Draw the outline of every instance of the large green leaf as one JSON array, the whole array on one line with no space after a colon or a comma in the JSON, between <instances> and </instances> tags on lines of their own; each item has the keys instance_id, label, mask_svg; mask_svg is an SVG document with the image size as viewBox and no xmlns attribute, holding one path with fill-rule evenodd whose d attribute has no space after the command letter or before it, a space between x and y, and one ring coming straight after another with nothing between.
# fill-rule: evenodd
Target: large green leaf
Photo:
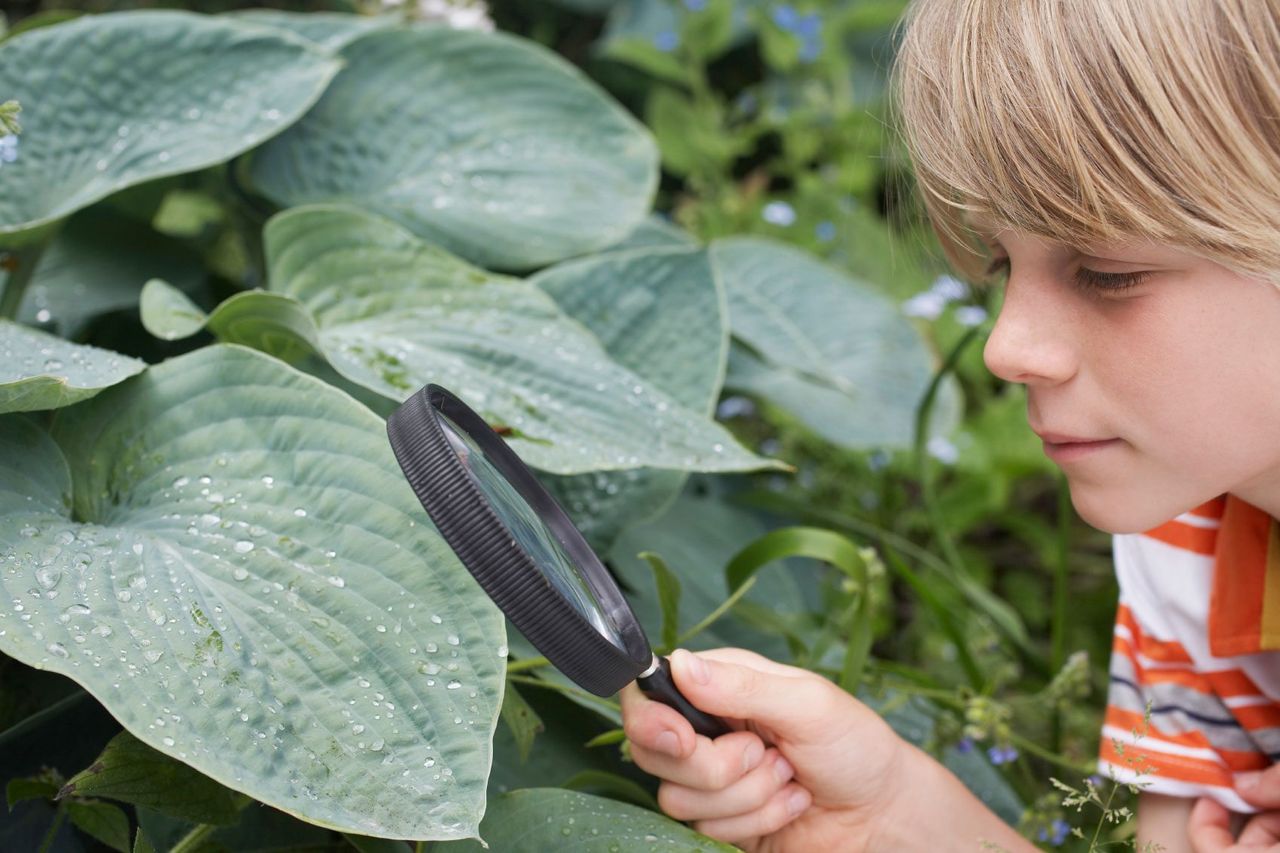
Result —
<instances>
[{"instance_id":1,"label":"large green leaf","mask_svg":"<svg viewBox=\"0 0 1280 853\"><path fill-rule=\"evenodd\" d=\"M734 853L738 848L710 839L658 813L613 800L562 789L530 788L515 791L495 798L481 827L481 836L492 850L507 853L546 853L553 850L570 850L583 853L613 853L658 849L679 853ZM468 841L444 846L448 853L484 850L478 842Z\"/></svg>"},{"instance_id":2,"label":"large green leaf","mask_svg":"<svg viewBox=\"0 0 1280 853\"><path fill-rule=\"evenodd\" d=\"M142 371L147 365L142 361L97 347L79 344L0 318L0 413L60 408L96 395L102 390Z\"/></svg>"},{"instance_id":3,"label":"large green leaf","mask_svg":"<svg viewBox=\"0 0 1280 853\"><path fill-rule=\"evenodd\" d=\"M339 66L337 59L306 41L276 30L226 19L169 11L139 11L83 17L16 36L0 52L0 93L21 102L23 131L17 161L4 164L4 180L0 184L0 236L16 242L24 233L62 218L115 191L157 177L195 170L226 160L261 143L295 121L315 101Z\"/></svg>"},{"instance_id":4,"label":"large green leaf","mask_svg":"<svg viewBox=\"0 0 1280 853\"><path fill-rule=\"evenodd\" d=\"M594 333L614 360L663 390L689 410L711 415L721 387L728 342L728 324L723 291L707 252L690 248L652 248L608 253L555 266L531 279L556 300L559 307ZM685 473L650 469L634 469L629 471L549 478L546 483L595 548L605 551L623 527L653 517L672 501L685 483Z\"/></svg>"},{"instance_id":5,"label":"large green leaf","mask_svg":"<svg viewBox=\"0 0 1280 853\"><path fill-rule=\"evenodd\" d=\"M216 345L167 361L83 404L59 412L50 435L16 414L0 419L0 586L11 605L0 610L0 650L36 667L62 672L83 685L138 739L235 789L311 822L367 835L409 838L455 838L473 835L481 815L506 653L501 617L425 519L388 449L383 421L348 396L267 356L240 347Z\"/></svg>"},{"instance_id":6,"label":"large green leaf","mask_svg":"<svg viewBox=\"0 0 1280 853\"><path fill-rule=\"evenodd\" d=\"M415 232L484 267L510 269L532 268L608 246L624 238L648 213L657 181L657 150L647 131L591 81L558 56L533 43L502 34L422 27L374 32L350 42L341 53L347 64L317 105L301 122L254 154L251 172L255 185L284 207L324 201L351 201L396 220Z\"/></svg>"},{"instance_id":7,"label":"large green leaf","mask_svg":"<svg viewBox=\"0 0 1280 853\"><path fill-rule=\"evenodd\" d=\"M221 339L250 344L292 361L320 351L341 375L396 402L431 381L456 392L491 422L509 428L511 446L531 465L560 473L648 466L696 470L741 470L776 465L743 449L726 430L702 414L688 410L661 389L611 360L596 338L562 313L547 295L530 283L480 270L419 239L389 220L355 209L319 206L285 211L268 222L265 232L271 291L245 292L229 299L210 315L208 325Z\"/></svg>"},{"instance_id":8,"label":"large green leaf","mask_svg":"<svg viewBox=\"0 0 1280 853\"><path fill-rule=\"evenodd\" d=\"M76 338L96 315L137 306L144 282L153 277L162 278L187 294L199 293L207 277L199 256L185 245L101 204L81 211L66 221L40 258L18 316L24 322L50 323L61 337Z\"/></svg>"},{"instance_id":9,"label":"large green leaf","mask_svg":"<svg viewBox=\"0 0 1280 853\"><path fill-rule=\"evenodd\" d=\"M244 9L228 13L233 18L289 31L329 50L339 50L351 41L370 31L395 26L403 17L396 15L358 15L339 13L313 12L300 13L274 9Z\"/></svg>"},{"instance_id":10,"label":"large green leaf","mask_svg":"<svg viewBox=\"0 0 1280 853\"><path fill-rule=\"evenodd\" d=\"M713 243L712 251L725 279L734 345L725 386L763 397L785 408L828 440L847 447L908 446L913 436L915 411L933 375L933 358L921 336L890 300L806 253L776 242L758 238L730 238ZM956 406L953 393L934 421L954 419Z\"/></svg>"}]
</instances>

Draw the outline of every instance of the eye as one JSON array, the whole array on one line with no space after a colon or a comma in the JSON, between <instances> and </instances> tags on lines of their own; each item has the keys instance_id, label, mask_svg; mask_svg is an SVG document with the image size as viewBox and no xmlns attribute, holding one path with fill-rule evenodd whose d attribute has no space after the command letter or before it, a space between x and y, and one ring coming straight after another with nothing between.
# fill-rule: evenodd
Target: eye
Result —
<instances>
[{"instance_id":1,"label":"eye","mask_svg":"<svg viewBox=\"0 0 1280 853\"><path fill-rule=\"evenodd\" d=\"M1007 275L1011 268L1010 259L1006 254L993 259L985 272L984 277L991 280L1003 271Z\"/></svg>"},{"instance_id":2,"label":"eye","mask_svg":"<svg viewBox=\"0 0 1280 853\"><path fill-rule=\"evenodd\" d=\"M1083 288L1102 293L1112 293L1126 290L1144 282L1150 275L1150 271L1143 271L1131 273L1110 273L1093 270L1085 267L1078 267L1075 274L1075 280Z\"/></svg>"}]
</instances>

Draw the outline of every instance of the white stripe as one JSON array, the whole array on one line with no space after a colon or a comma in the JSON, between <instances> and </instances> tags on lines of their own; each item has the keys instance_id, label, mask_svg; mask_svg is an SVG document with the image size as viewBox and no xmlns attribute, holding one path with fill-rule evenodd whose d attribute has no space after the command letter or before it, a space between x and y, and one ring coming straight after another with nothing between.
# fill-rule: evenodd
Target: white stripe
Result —
<instances>
[{"instance_id":1,"label":"white stripe","mask_svg":"<svg viewBox=\"0 0 1280 853\"><path fill-rule=\"evenodd\" d=\"M1275 699L1265 695L1256 694L1252 695L1242 695L1230 697L1220 697L1222 702L1229 708L1245 707L1275 704Z\"/></svg>"},{"instance_id":2,"label":"white stripe","mask_svg":"<svg viewBox=\"0 0 1280 853\"><path fill-rule=\"evenodd\" d=\"M1103 736L1117 740L1126 748L1137 748L1145 751L1184 756L1212 762L1225 768L1225 762L1214 749L1190 747L1162 740L1152 735L1136 738L1131 731L1112 725L1104 725L1102 731Z\"/></svg>"},{"instance_id":3,"label":"white stripe","mask_svg":"<svg viewBox=\"0 0 1280 853\"><path fill-rule=\"evenodd\" d=\"M1220 526L1220 519L1206 518L1189 513L1185 513L1178 516L1173 520L1193 526L1206 529L1218 529Z\"/></svg>"},{"instance_id":4,"label":"white stripe","mask_svg":"<svg viewBox=\"0 0 1280 853\"><path fill-rule=\"evenodd\" d=\"M1099 773L1122 783L1138 785L1143 791L1187 798L1206 796L1213 798L1229 810L1242 813L1254 813L1259 810L1246 802L1231 788L1195 783L1155 776L1137 774L1132 768L1120 766L1108 761L1099 761Z\"/></svg>"}]
</instances>

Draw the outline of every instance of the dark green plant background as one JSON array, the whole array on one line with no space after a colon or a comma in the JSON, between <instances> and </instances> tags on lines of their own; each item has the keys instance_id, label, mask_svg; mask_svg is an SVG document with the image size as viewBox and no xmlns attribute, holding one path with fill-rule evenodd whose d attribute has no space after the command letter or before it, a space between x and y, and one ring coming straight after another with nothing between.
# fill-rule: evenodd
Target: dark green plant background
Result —
<instances>
[{"instance_id":1,"label":"dark green plant background","mask_svg":"<svg viewBox=\"0 0 1280 853\"><path fill-rule=\"evenodd\" d=\"M178 481L152 488L127 436L165 430L169 406L216 392L226 432L194 439L195 424L172 425L173 442L211 462L223 452L285 453L245 426L263 413L351 425L306 449L351 455L311 494L311 515L254 513L309 476L282 468L217 517L297 545L294 580L244 564L344 635L319 648L339 652L376 622L353 616L348 591L475 611L448 642L472 650L498 626L429 531L395 526L412 515L382 449L359 450L383 440L378 419L427 380L482 389L519 451L537 465L623 584L657 647L740 645L822 673L854 692L947 764L1000 815L1045 847L1088 850L1132 835L1120 812L1131 795L1104 787L1086 809L1065 808L1051 777L1082 789L1093 772L1115 601L1108 538L1075 518L1063 482L1026 426L1022 391L993 379L980 355L1000 295L950 280L910 191L910 166L889 125L884 83L903 0L555 0L494 0L488 10L498 30L559 56L600 94L578 93L559 121L589 114L582 134L629 140L630 162L602 141L599 168L576 187L572 166L547 157L548 210L508 222L499 190L476 185L453 192L466 217L433 220L431 181L390 196L374 173L434 144L415 121L360 112L371 90L340 98L349 73L383 74L395 33L314 48L316 96L234 151L140 178L56 212L56 237L37 228L3 233L10 285L23 278L21 304L0 301L0 313L61 339L51 362L35 350L50 343L9 324L0 339L2 414L0 422L0 574L12 599L0 628L0 766L10 805L0 822L0 850L470 850L468 815L486 811L478 833L496 850L548 850L573 837L587 850L719 848L654 811L655 782L629 763L615 702L580 694L512 630L499 656L471 653L461 672L475 675L474 738L457 747L480 763L492 729L492 772L452 783L475 804L417 788L322 787L311 811L299 773L249 761L255 736L278 732L281 754L362 695L333 690L281 705L279 727L214 715L193 729L221 739L243 779L187 756L131 706L137 699L59 665L66 648L17 652L21 613L39 612L49 568L26 534L28 503L75 491L63 527L78 536L125 523L123 507L188 513ZM167 7L213 15L262 5L236 2L141 3L51 1L6 3L9 29L0 58L46 26L51 34L80 14ZM289 679L288 654L262 637L272 616L234 636L197 608L181 624L209 631L196 657L244 643L277 685ZM500 87L458 94L427 75L411 89L463 124L511 110ZM395 53L401 78L428 64L463 81L488 35ZM578 395L615 420L559 441L579 455L557 454L537 432L567 415L551 403ZM117 583L160 570L130 550L142 515L93 554ZM398 706L408 732L385 756L433 756L441 699L415 714ZM274 3L290 12L373 16L373 3ZM386 662L388 683L440 670L415 651ZM571 351L560 363L533 358L534 317ZM679 447L657 441L659 412L682 425ZM209 557L210 576L239 565L240 546ZM361 500L328 498L347 479L369 485ZM14 202L13 168L0 162L0 201ZM370 656L400 628L377 621ZM36 156L37 130L23 129L18 156ZM415 823L437 799L459 813ZM569 93L573 74L547 71L554 92ZM402 20L407 3L377 25L419 33ZM375 538L397 555L359 562ZM644 383L643 403L626 402L628 383ZM117 74L108 52L92 74ZM645 171L645 138L661 161ZM472 313L437 313L474 298ZM87 368L62 382L65 360ZM589 387L571 360L596 372ZM175 152L209 142L178 139Z\"/></svg>"}]
</instances>

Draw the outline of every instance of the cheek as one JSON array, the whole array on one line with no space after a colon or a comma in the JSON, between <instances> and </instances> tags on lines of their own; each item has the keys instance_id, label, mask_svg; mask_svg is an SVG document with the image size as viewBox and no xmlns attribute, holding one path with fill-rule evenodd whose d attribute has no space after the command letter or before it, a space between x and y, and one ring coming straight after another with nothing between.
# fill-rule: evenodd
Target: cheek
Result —
<instances>
[{"instance_id":1,"label":"cheek","mask_svg":"<svg viewBox=\"0 0 1280 853\"><path fill-rule=\"evenodd\" d=\"M1115 414L1114 429L1131 444L1125 463L1116 465L1115 478L1080 484L1077 509L1087 521L1090 514L1105 524L1091 523L1120 533L1116 526L1145 530L1280 464L1280 371L1273 367L1280 364L1280 293L1253 283L1233 282L1222 285L1220 299L1204 300L1203 292L1153 302L1120 318L1109 330L1108 343L1097 350L1098 382L1107 389L1107 401Z\"/></svg>"}]
</instances>

